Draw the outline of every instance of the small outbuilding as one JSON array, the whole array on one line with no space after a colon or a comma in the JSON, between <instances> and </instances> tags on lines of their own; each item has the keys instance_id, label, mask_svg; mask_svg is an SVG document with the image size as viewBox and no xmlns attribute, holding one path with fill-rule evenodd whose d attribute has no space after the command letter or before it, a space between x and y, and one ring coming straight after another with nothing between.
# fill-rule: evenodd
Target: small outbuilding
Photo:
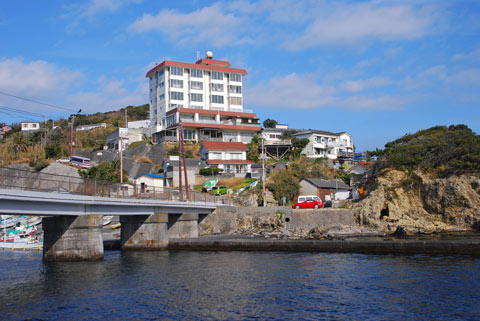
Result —
<instances>
[{"instance_id":1,"label":"small outbuilding","mask_svg":"<svg viewBox=\"0 0 480 321\"><path fill-rule=\"evenodd\" d=\"M152 174L146 173L148 174L142 174L134 178L134 182L135 186L137 192L142 193L146 193L163 192L163 188L165 184L166 177L161 175L156 174Z\"/></svg>"},{"instance_id":2,"label":"small outbuilding","mask_svg":"<svg viewBox=\"0 0 480 321\"><path fill-rule=\"evenodd\" d=\"M300 181L300 195L316 195L320 197L322 201L333 200L344 200L350 198L352 188L346 184L342 181L337 179L333 180L328 180L316 178L305 178Z\"/></svg>"}]
</instances>

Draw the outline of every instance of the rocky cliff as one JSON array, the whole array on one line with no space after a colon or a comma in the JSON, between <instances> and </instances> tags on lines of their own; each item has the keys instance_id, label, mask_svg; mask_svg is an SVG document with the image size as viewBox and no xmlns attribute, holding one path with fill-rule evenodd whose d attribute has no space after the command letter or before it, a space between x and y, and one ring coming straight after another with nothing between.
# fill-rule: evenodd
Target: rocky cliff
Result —
<instances>
[{"instance_id":1,"label":"rocky cliff","mask_svg":"<svg viewBox=\"0 0 480 321\"><path fill-rule=\"evenodd\" d=\"M422 172L418 171L409 174L403 171L386 169L376 177L375 181L369 186L367 196L355 206L355 218L358 224L375 228L387 233L408 234L408 235L467 230L480 230L480 178L472 175L451 176L447 178L434 178Z\"/></svg>"}]
</instances>

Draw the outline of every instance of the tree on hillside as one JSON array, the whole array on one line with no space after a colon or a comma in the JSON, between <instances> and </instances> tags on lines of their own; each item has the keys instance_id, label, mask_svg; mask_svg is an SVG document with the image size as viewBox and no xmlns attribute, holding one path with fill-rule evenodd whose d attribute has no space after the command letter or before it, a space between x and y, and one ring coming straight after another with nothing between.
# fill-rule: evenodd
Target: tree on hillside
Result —
<instances>
[{"instance_id":1,"label":"tree on hillside","mask_svg":"<svg viewBox=\"0 0 480 321\"><path fill-rule=\"evenodd\" d=\"M414 134L408 134L392 142L387 143L384 150L378 151L380 156L376 167L380 169L388 167L411 170L418 169L427 170L431 172L435 172L441 176L446 176L454 174L463 174L467 173L480 174L480 136L475 134L472 130L465 125L453 125L449 127L443 126L436 126L425 130L421 130Z\"/></svg>"},{"instance_id":2,"label":"tree on hillside","mask_svg":"<svg viewBox=\"0 0 480 321\"><path fill-rule=\"evenodd\" d=\"M275 124L276 125L279 123L275 120L274 120L267 118L263 123L264 128L275 128Z\"/></svg>"},{"instance_id":3,"label":"tree on hillside","mask_svg":"<svg viewBox=\"0 0 480 321\"><path fill-rule=\"evenodd\" d=\"M298 196L300 190L300 186L296 177L290 171L286 169L282 169L274 172L270 178L271 183L268 183L266 187L272 192L275 199L281 204L283 196L284 198L285 196L288 202L294 202Z\"/></svg>"},{"instance_id":4,"label":"tree on hillside","mask_svg":"<svg viewBox=\"0 0 480 321\"><path fill-rule=\"evenodd\" d=\"M255 134L252 138L251 142L245 145L248 147L247 155L247 159L256 162L258 162L259 157L259 153L258 148L259 150L259 137L256 135Z\"/></svg>"}]
</instances>

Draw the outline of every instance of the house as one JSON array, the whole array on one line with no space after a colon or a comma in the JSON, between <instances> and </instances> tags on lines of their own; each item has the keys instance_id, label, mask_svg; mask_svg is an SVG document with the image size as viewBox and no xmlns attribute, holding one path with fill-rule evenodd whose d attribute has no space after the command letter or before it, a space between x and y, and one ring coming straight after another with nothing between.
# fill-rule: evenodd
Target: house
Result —
<instances>
[{"instance_id":1,"label":"house","mask_svg":"<svg viewBox=\"0 0 480 321\"><path fill-rule=\"evenodd\" d=\"M337 179L333 180L327 180L315 178L305 178L300 181L300 195L318 195L323 201L332 200L342 200L350 198L350 191L353 189L342 181Z\"/></svg>"},{"instance_id":2,"label":"house","mask_svg":"<svg viewBox=\"0 0 480 321\"><path fill-rule=\"evenodd\" d=\"M267 156L273 158L278 161L284 157L291 149L291 139L282 139L282 133L288 130L288 125L280 124L276 124L274 128L263 128L261 132L260 136L263 141L263 145Z\"/></svg>"},{"instance_id":3,"label":"house","mask_svg":"<svg viewBox=\"0 0 480 321\"><path fill-rule=\"evenodd\" d=\"M129 145L135 142L140 141L144 139L144 129L138 128L118 128L112 133L108 135L106 141L109 150L123 150L127 149Z\"/></svg>"},{"instance_id":4,"label":"house","mask_svg":"<svg viewBox=\"0 0 480 321\"><path fill-rule=\"evenodd\" d=\"M24 133L28 133L35 132L40 130L40 123L38 122L21 122L21 131Z\"/></svg>"},{"instance_id":5,"label":"house","mask_svg":"<svg viewBox=\"0 0 480 321\"><path fill-rule=\"evenodd\" d=\"M224 173L232 173L236 176L246 176L247 172L251 174L251 167L254 162L247 159L247 154L248 148L243 142L217 142L203 141L200 151L202 160L205 160L210 167L222 169Z\"/></svg>"},{"instance_id":6,"label":"house","mask_svg":"<svg viewBox=\"0 0 480 321\"><path fill-rule=\"evenodd\" d=\"M10 126L7 125L3 126L0 130L0 139L3 139L3 136L8 132L13 129L12 128L11 126Z\"/></svg>"},{"instance_id":7,"label":"house","mask_svg":"<svg viewBox=\"0 0 480 321\"><path fill-rule=\"evenodd\" d=\"M250 142L254 134L261 130L259 120L252 110L243 109L243 88L242 79L247 73L245 69L232 68L229 61L214 60L212 52L207 52L206 58L200 59L195 63L164 61L149 71L145 76L149 78L150 104L150 113L152 140L156 143L167 141L177 141L179 127L183 129L184 140L197 141Z\"/></svg>"},{"instance_id":8,"label":"house","mask_svg":"<svg viewBox=\"0 0 480 321\"><path fill-rule=\"evenodd\" d=\"M336 159L342 157L353 157L354 150L354 146L352 138L350 134L346 132L335 133L326 131L314 130L303 130L291 135L299 139L307 138L309 142L302 151L300 154L310 158L323 158Z\"/></svg>"},{"instance_id":9,"label":"house","mask_svg":"<svg viewBox=\"0 0 480 321\"><path fill-rule=\"evenodd\" d=\"M156 174L152 174L146 173L147 174L142 174L134 178L134 183L137 193L157 193L163 192L163 188L165 185L165 181L166 177L161 175Z\"/></svg>"},{"instance_id":10,"label":"house","mask_svg":"<svg viewBox=\"0 0 480 321\"><path fill-rule=\"evenodd\" d=\"M96 124L93 124L83 125L76 127L75 131L83 131L88 132L94 129L99 128L105 128L107 127L106 123L100 123Z\"/></svg>"},{"instance_id":11,"label":"house","mask_svg":"<svg viewBox=\"0 0 480 321\"><path fill-rule=\"evenodd\" d=\"M165 187L179 187L179 156L168 156L170 157L163 160L162 167L159 173L165 177ZM186 158L187 176L189 186L196 185L197 181L196 177L199 173L200 169L207 167L206 162L200 159L190 158ZM184 172L182 167L182 184L184 184Z\"/></svg>"}]
</instances>

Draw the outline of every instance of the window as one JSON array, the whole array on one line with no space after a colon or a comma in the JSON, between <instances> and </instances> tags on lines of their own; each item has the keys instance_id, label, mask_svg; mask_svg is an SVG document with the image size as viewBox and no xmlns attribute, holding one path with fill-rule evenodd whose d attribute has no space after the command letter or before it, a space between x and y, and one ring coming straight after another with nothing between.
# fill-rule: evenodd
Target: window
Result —
<instances>
[{"instance_id":1,"label":"window","mask_svg":"<svg viewBox=\"0 0 480 321\"><path fill-rule=\"evenodd\" d=\"M163 80L160 84L159 82L159 88L164 88L164 84Z\"/></svg>"},{"instance_id":2,"label":"window","mask_svg":"<svg viewBox=\"0 0 480 321\"><path fill-rule=\"evenodd\" d=\"M221 160L222 158L221 156L222 154L218 152L209 152L209 159L212 160Z\"/></svg>"},{"instance_id":3,"label":"window","mask_svg":"<svg viewBox=\"0 0 480 321\"><path fill-rule=\"evenodd\" d=\"M224 102L224 96L216 95L211 95L211 101L212 103L223 104Z\"/></svg>"},{"instance_id":4,"label":"window","mask_svg":"<svg viewBox=\"0 0 480 321\"><path fill-rule=\"evenodd\" d=\"M168 116L166 119L167 127L173 126L173 125L177 123L176 120L176 114L175 114Z\"/></svg>"},{"instance_id":5,"label":"window","mask_svg":"<svg viewBox=\"0 0 480 321\"><path fill-rule=\"evenodd\" d=\"M171 91L170 94L170 98L173 100L181 100L185 99L183 97L183 92L179 92Z\"/></svg>"},{"instance_id":6,"label":"window","mask_svg":"<svg viewBox=\"0 0 480 321\"><path fill-rule=\"evenodd\" d=\"M193 101L198 102L202 102L203 100L203 94L191 93L190 96L190 100Z\"/></svg>"},{"instance_id":7,"label":"window","mask_svg":"<svg viewBox=\"0 0 480 321\"><path fill-rule=\"evenodd\" d=\"M242 87L241 86L231 85L229 86L230 90L230 93L237 93L241 94L242 92L241 88L242 90Z\"/></svg>"},{"instance_id":8,"label":"window","mask_svg":"<svg viewBox=\"0 0 480 321\"><path fill-rule=\"evenodd\" d=\"M218 72L214 71L210 74L212 75L212 79L221 80L223 80L223 72Z\"/></svg>"},{"instance_id":9,"label":"window","mask_svg":"<svg viewBox=\"0 0 480 321\"><path fill-rule=\"evenodd\" d=\"M242 158L242 153L231 153L230 155L230 159L235 160L241 160Z\"/></svg>"},{"instance_id":10,"label":"window","mask_svg":"<svg viewBox=\"0 0 480 321\"><path fill-rule=\"evenodd\" d=\"M158 72L158 75L159 77L164 75L164 71L162 68L162 70Z\"/></svg>"},{"instance_id":11,"label":"window","mask_svg":"<svg viewBox=\"0 0 480 321\"><path fill-rule=\"evenodd\" d=\"M193 89L203 90L203 82L195 81L190 81L190 88Z\"/></svg>"},{"instance_id":12,"label":"window","mask_svg":"<svg viewBox=\"0 0 480 321\"><path fill-rule=\"evenodd\" d=\"M185 140L195 140L195 130L189 130L185 129L184 131L184 135L183 135Z\"/></svg>"},{"instance_id":13,"label":"window","mask_svg":"<svg viewBox=\"0 0 480 321\"><path fill-rule=\"evenodd\" d=\"M240 97L230 97L230 104L233 105L242 105L242 98Z\"/></svg>"},{"instance_id":14,"label":"window","mask_svg":"<svg viewBox=\"0 0 480 321\"><path fill-rule=\"evenodd\" d=\"M183 108L183 104L176 104L172 103L170 104L169 105L169 110L176 108Z\"/></svg>"},{"instance_id":15,"label":"window","mask_svg":"<svg viewBox=\"0 0 480 321\"><path fill-rule=\"evenodd\" d=\"M196 78L202 78L203 76L203 70L195 69L191 69L190 72L190 76Z\"/></svg>"},{"instance_id":16,"label":"window","mask_svg":"<svg viewBox=\"0 0 480 321\"><path fill-rule=\"evenodd\" d=\"M172 75L184 76L183 75L183 68L179 67L170 67L171 76Z\"/></svg>"},{"instance_id":17,"label":"window","mask_svg":"<svg viewBox=\"0 0 480 321\"><path fill-rule=\"evenodd\" d=\"M183 88L183 80L171 79L170 80L170 87L175 88Z\"/></svg>"},{"instance_id":18,"label":"window","mask_svg":"<svg viewBox=\"0 0 480 321\"><path fill-rule=\"evenodd\" d=\"M211 91L218 92L223 92L224 86L223 88L223 84L219 84L213 83L211 85Z\"/></svg>"},{"instance_id":19,"label":"window","mask_svg":"<svg viewBox=\"0 0 480 321\"><path fill-rule=\"evenodd\" d=\"M165 99L165 95L163 94L162 93L159 97L159 100L164 100Z\"/></svg>"},{"instance_id":20,"label":"window","mask_svg":"<svg viewBox=\"0 0 480 321\"><path fill-rule=\"evenodd\" d=\"M230 74L230 81L241 82L241 74Z\"/></svg>"}]
</instances>

